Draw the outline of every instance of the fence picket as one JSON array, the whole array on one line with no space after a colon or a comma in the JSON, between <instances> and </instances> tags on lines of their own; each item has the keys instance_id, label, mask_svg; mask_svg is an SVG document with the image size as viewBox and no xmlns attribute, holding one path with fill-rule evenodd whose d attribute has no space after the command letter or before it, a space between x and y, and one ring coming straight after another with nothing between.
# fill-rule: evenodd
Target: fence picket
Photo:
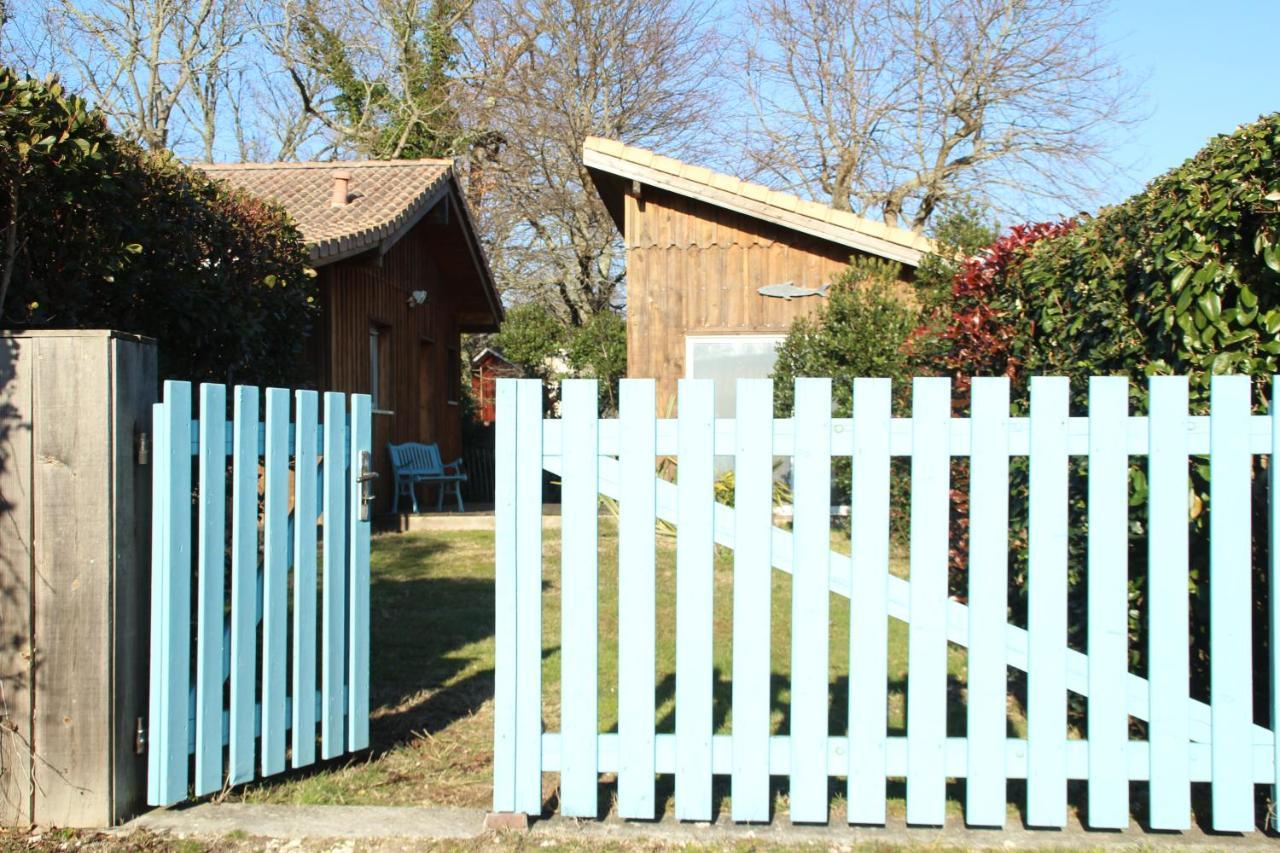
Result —
<instances>
[{"instance_id":1,"label":"fence picket","mask_svg":"<svg viewBox=\"0 0 1280 853\"><path fill-rule=\"evenodd\" d=\"M654 382L624 379L620 383L620 435L619 469L624 486L618 529L618 656L618 722L619 742L618 813L620 817L652 819L655 815L656 571L655 515L656 407ZM598 481L592 479L593 497L598 491Z\"/></svg>"},{"instance_id":2,"label":"fence picket","mask_svg":"<svg viewBox=\"0 0 1280 853\"><path fill-rule=\"evenodd\" d=\"M258 429L259 400L257 387L237 386L234 390L232 481L231 629L230 636L231 664L230 683L229 779L233 785L253 779L257 717L255 712L257 641L258 559L258 509L257 492L258 470Z\"/></svg>"},{"instance_id":3,"label":"fence picket","mask_svg":"<svg viewBox=\"0 0 1280 853\"><path fill-rule=\"evenodd\" d=\"M676 579L676 750L675 811L678 820L710 821L712 814L713 658L714 542L714 386L710 380L680 380L678 386L678 431Z\"/></svg>"},{"instance_id":4,"label":"fence picket","mask_svg":"<svg viewBox=\"0 0 1280 853\"><path fill-rule=\"evenodd\" d=\"M168 475L168 456L166 451L168 424L163 401L152 404L152 413L154 462L152 468L152 536L150 553L152 576L150 607L150 637L158 639L164 635L163 619L166 608L166 573L164 569L164 538ZM165 659L168 647L152 645L149 658L149 680L148 711L150 748L147 752L147 805L163 805L166 801L162 777L165 773L163 745L166 737L163 703L169 692Z\"/></svg>"},{"instance_id":5,"label":"fence picket","mask_svg":"<svg viewBox=\"0 0 1280 853\"><path fill-rule=\"evenodd\" d=\"M1008 434L1009 408L1009 381L1005 378L974 378L971 391L971 430L968 599L970 609L968 670L966 820L971 825L1004 827L1007 811L1007 782L1004 756L1007 724L1007 661L1005 637L1008 618L1009 472Z\"/></svg>"},{"instance_id":6,"label":"fence picket","mask_svg":"<svg viewBox=\"0 0 1280 853\"><path fill-rule=\"evenodd\" d=\"M515 809L532 815L541 810L541 749L542 585L541 547L542 473L541 454L537 450L520 455L517 461L516 501L517 505L516 652L517 691L515 717L516 736ZM517 435L532 448L541 448L543 392L538 380L518 380Z\"/></svg>"},{"instance_id":7,"label":"fence picket","mask_svg":"<svg viewBox=\"0 0 1280 853\"><path fill-rule=\"evenodd\" d=\"M889 380L860 378L854 380L850 587L865 591L862 595L850 596L849 667L848 821L852 823L883 824L886 812L887 730L887 695L889 540L889 516L891 385Z\"/></svg>"},{"instance_id":8,"label":"fence picket","mask_svg":"<svg viewBox=\"0 0 1280 853\"><path fill-rule=\"evenodd\" d=\"M676 773L676 815L706 821L712 810L712 773L730 773L734 821L770 818L770 776L789 776L792 822L823 821L830 776L847 775L850 823L884 822L886 776L907 777L907 822L941 824L946 819L946 778L966 778L968 823L1003 826L1008 779L1027 779L1027 824L1064 826L1068 778L1088 783L1090 826L1126 827L1129 781L1151 781L1150 820L1155 829L1187 825L1190 782L1213 782L1215 828L1251 830L1253 783L1280 784L1280 742L1272 728L1252 724L1249 513L1252 455L1280 446L1280 416L1251 417L1248 379L1216 378L1210 418L1189 418L1186 378L1153 378L1148 416L1130 416L1125 378L1093 379L1088 417L1069 417L1070 389L1066 378L1033 378L1030 418L1011 418L1008 381L986 378L973 383L971 418L952 418L948 380L916 380L912 419L892 419L888 381L856 381L853 419L831 419L829 381L798 382L795 418L772 419L772 382L739 381L736 418L715 421L712 384L682 381L679 420L654 421L652 384L627 381L619 420L601 420L573 382L565 385L562 419L542 422L541 384L524 380L499 388L496 681L494 808L532 813L541 808L541 772L561 772L563 810L573 813L573 778L581 778L580 814L595 814L598 773L619 773L619 814L651 817L654 773ZM1189 699L1187 466L1190 452L1212 455L1211 569L1211 705ZM541 486L543 469L564 477L562 732L541 732ZM598 733L595 666L597 642L596 493L620 500L619 731ZM676 522L676 733L654 734L654 519ZM1128 671L1128 476L1130 455L1149 455L1148 680ZM1068 547L1072 456L1088 456L1087 655L1068 647ZM714 543L733 549L732 734L713 735ZM1010 458L1029 456L1028 628L1008 623ZM773 567L792 573L790 732L771 735L771 575ZM828 595L850 597L848 737L828 734ZM950 468L954 457L970 459L967 597L949 601ZM890 455L912 457L910 580L889 574ZM886 738L887 619L908 621L907 735ZM829 545L828 491L831 459L852 456L851 556ZM948 641L968 648L967 737L948 737ZM794 530L772 526L773 455L793 458ZM1009 666L1028 672L1026 739L1006 735ZM723 451L732 442L737 482L731 505L713 502L716 433ZM1068 688L1088 700L1087 740L1068 737ZM678 455L678 482L665 483L652 468L657 453ZM591 569L590 605L578 604L574 574ZM1129 741L1128 717L1150 720L1149 740ZM591 692L592 724L579 727L572 716ZM1272 536L1280 526L1280 499L1271 508ZM575 770L575 754L588 752L591 763ZM1280 604L1270 630L1280 634ZM1269 662L1280 682L1280 655ZM1269 569L1280 578L1280 556Z\"/></svg>"},{"instance_id":9,"label":"fence picket","mask_svg":"<svg viewBox=\"0 0 1280 853\"><path fill-rule=\"evenodd\" d=\"M947 645L945 627L948 581L950 502L950 459L948 438L951 403L949 378L917 378L913 381L910 551L911 613L908 641L907 729L909 734L907 762L907 823L941 825L945 820L945 748L947 713Z\"/></svg>"},{"instance_id":10,"label":"fence picket","mask_svg":"<svg viewBox=\"0 0 1280 853\"><path fill-rule=\"evenodd\" d=\"M316 659L317 533L316 489L317 485L318 394L314 391L296 391L294 538L292 715L291 761L294 768L311 765L315 759L316 720L315 713Z\"/></svg>"},{"instance_id":11,"label":"fence picket","mask_svg":"<svg viewBox=\"0 0 1280 853\"><path fill-rule=\"evenodd\" d=\"M1188 498L1188 458L1187 451L1188 383L1186 377L1156 376L1149 380L1148 535L1148 644L1150 777L1149 796L1149 818L1152 829L1190 829L1189 697Z\"/></svg>"},{"instance_id":12,"label":"fence picket","mask_svg":"<svg viewBox=\"0 0 1280 853\"><path fill-rule=\"evenodd\" d=\"M348 492L344 466L346 415L344 394L326 391L323 399L324 421L322 473L323 479L322 515L323 520L321 618L321 757L327 759L342 754L344 747L344 707L346 604L346 581Z\"/></svg>"},{"instance_id":13,"label":"fence picket","mask_svg":"<svg viewBox=\"0 0 1280 853\"><path fill-rule=\"evenodd\" d=\"M731 813L735 821L768 821L770 812L769 775L771 604L772 453L773 401L771 380L737 380L737 408L734 479L735 485L736 546L733 571L732 690L733 770L731 784Z\"/></svg>"},{"instance_id":14,"label":"fence picket","mask_svg":"<svg viewBox=\"0 0 1280 853\"><path fill-rule=\"evenodd\" d=\"M154 407L151 653L147 800L154 805L173 805L193 793L198 796L253 779L256 769L264 776L284 771L290 728L293 767L313 764L316 723L316 513L318 424L316 392L297 391L297 421L291 419L291 392L267 388L265 416L260 422L258 388L236 386L232 419L228 421L226 386L202 384L198 416L193 419L190 383L166 382L164 402ZM351 572L339 561L336 584L341 592L350 578L350 608L339 609L333 655L339 676L336 685L339 737L345 715L352 750L367 742L368 686L368 522L352 522ZM355 474L346 482L344 394L334 394L337 419L328 423L330 473L339 479L328 498L344 508L349 491L360 486ZM351 455L370 449L368 397L354 394ZM326 537L326 546L342 549L343 525ZM230 594L226 589L228 515L230 526ZM193 582L192 565L195 530L199 533ZM199 466L195 489L192 482L193 457ZM192 503L198 508L197 529L192 526ZM228 460L232 491L227 501Z\"/></svg>"},{"instance_id":15,"label":"fence picket","mask_svg":"<svg viewBox=\"0 0 1280 853\"><path fill-rule=\"evenodd\" d=\"M1270 662L1270 715L1273 740L1272 760L1273 768L1272 801L1280 805L1280 596L1277 592L1280 588L1280 474L1277 470L1280 456L1276 449L1280 447L1280 376L1273 376L1269 395L1269 411L1271 422L1271 453L1268 463L1269 482L1268 486L1269 560L1268 566ZM1280 807L1272 810L1270 822L1272 830L1280 830Z\"/></svg>"},{"instance_id":16,"label":"fence picket","mask_svg":"<svg viewBox=\"0 0 1280 853\"><path fill-rule=\"evenodd\" d=\"M349 615L347 701L347 749L352 752L369 746L370 611L370 545L371 523L369 519L361 519L360 507L362 488L359 478L362 473L361 454L369 454L372 469L372 399L368 394L353 394L350 398L350 435L348 487L352 509L350 513L348 576Z\"/></svg>"},{"instance_id":17,"label":"fence picket","mask_svg":"<svg viewBox=\"0 0 1280 853\"><path fill-rule=\"evenodd\" d=\"M197 577L196 733L195 794L200 796L219 789L222 784L222 732L224 600L225 512L225 386L202 382L200 389L199 455L198 468L198 517L199 547Z\"/></svg>"},{"instance_id":18,"label":"fence picket","mask_svg":"<svg viewBox=\"0 0 1280 853\"><path fill-rule=\"evenodd\" d=\"M1031 411L1028 626L1027 823L1033 826L1065 826L1066 817L1066 680L1068 481L1067 427L1069 398L1068 379L1057 377L1033 377L1031 381Z\"/></svg>"},{"instance_id":19,"label":"fence picket","mask_svg":"<svg viewBox=\"0 0 1280 853\"><path fill-rule=\"evenodd\" d=\"M191 488L190 431L192 404L190 382L165 381L164 386L165 445L164 450L167 486L164 490L162 575L163 605L158 643L153 643L153 653L163 647L162 680L166 687L161 699L163 741L155 745L161 755L160 792L166 804L176 802L186 797L188 782L189 692L190 688L191 560Z\"/></svg>"},{"instance_id":20,"label":"fence picket","mask_svg":"<svg viewBox=\"0 0 1280 853\"><path fill-rule=\"evenodd\" d=\"M795 430L808 439L797 445L793 470L794 492L792 617L790 742L791 752L789 804L792 822L826 822L828 815L828 772L827 757L829 689L829 643L831 456L830 449L831 379L802 379L795 382Z\"/></svg>"},{"instance_id":21,"label":"fence picket","mask_svg":"<svg viewBox=\"0 0 1280 853\"><path fill-rule=\"evenodd\" d=\"M576 817L597 817L598 807L597 739L598 729L598 488L598 393L596 379L565 380L562 386L561 412L565 438L561 497L562 517L561 714L565 736L562 740L561 813ZM619 659L619 714L623 712L622 683L626 669ZM621 581L623 547L619 543L619 573ZM619 624L620 655L624 628Z\"/></svg>"},{"instance_id":22,"label":"fence picket","mask_svg":"<svg viewBox=\"0 0 1280 853\"><path fill-rule=\"evenodd\" d=\"M180 483L174 482L189 470L189 460L184 453L179 453L180 467L175 466L170 444L181 442L172 435L178 423L189 423L189 415L184 412L175 413L184 395L173 383L165 382L163 402L153 404L153 421L155 433L154 510L153 514L151 627L152 645L150 657L150 748L148 752L148 805L169 805L186 794L186 724L187 666L178 664L176 643L186 644L187 633L175 625L181 618L182 597L175 588L174 554L171 518ZM189 388L185 394L189 410Z\"/></svg>"},{"instance_id":23,"label":"fence picket","mask_svg":"<svg viewBox=\"0 0 1280 853\"><path fill-rule=\"evenodd\" d=\"M517 458L520 442L518 433L517 380L504 378L497 381L495 395L495 649L493 795L494 812L514 812L516 808L515 787L515 711L517 699L517 612L516 597L517 559L516 542L517 496L516 488Z\"/></svg>"},{"instance_id":24,"label":"fence picket","mask_svg":"<svg viewBox=\"0 0 1280 853\"><path fill-rule=\"evenodd\" d=\"M1251 533L1250 487L1252 459L1248 445L1239 439L1249 429L1250 403L1250 379L1245 376L1216 375L1211 378L1210 445L1210 694L1212 701L1212 802L1213 828L1217 831L1250 831L1254 826L1252 750Z\"/></svg>"},{"instance_id":25,"label":"fence picket","mask_svg":"<svg viewBox=\"0 0 1280 853\"><path fill-rule=\"evenodd\" d=\"M1128 457L1124 446L1125 425L1128 414L1128 380L1123 377L1091 377L1089 387L1088 536L1087 643L1089 658L1088 741L1090 774L1088 784L1088 823L1093 828L1126 828L1129 823L1128 774L1126 764L1128 729L1124 685L1128 670Z\"/></svg>"},{"instance_id":26,"label":"fence picket","mask_svg":"<svg viewBox=\"0 0 1280 853\"><path fill-rule=\"evenodd\" d=\"M261 729L262 775L271 775L285 770L285 727L287 632L288 544L289 412L290 406L289 391L281 388L267 388L266 403L263 514L264 518L263 609L262 622L263 658Z\"/></svg>"}]
</instances>

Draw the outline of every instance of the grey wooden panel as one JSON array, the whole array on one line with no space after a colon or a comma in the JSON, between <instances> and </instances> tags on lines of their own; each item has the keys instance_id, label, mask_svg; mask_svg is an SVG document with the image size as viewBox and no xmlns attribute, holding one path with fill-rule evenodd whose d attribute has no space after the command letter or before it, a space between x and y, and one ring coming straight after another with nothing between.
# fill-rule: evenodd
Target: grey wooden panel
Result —
<instances>
[{"instance_id":1,"label":"grey wooden panel","mask_svg":"<svg viewBox=\"0 0 1280 853\"><path fill-rule=\"evenodd\" d=\"M112 339L112 414L113 508L114 512L113 597L110 613L114 668L111 686L114 715L111 732L112 785L110 822L121 823L145 808L146 782L146 759L135 750L136 722L147 713L150 583L150 467L137 464L136 439L141 433L151 437L151 405L158 400L157 354L155 345L128 340Z\"/></svg>"},{"instance_id":2,"label":"grey wooden panel","mask_svg":"<svg viewBox=\"0 0 1280 853\"><path fill-rule=\"evenodd\" d=\"M109 609L111 600L111 519L109 400L110 339L104 335L96 339L36 338L32 405L37 414L32 435L35 504L34 531L35 553L34 630L36 638L34 740L36 749L34 814L39 823L66 826L102 826L110 822L110 693L107 688L110 659Z\"/></svg>"},{"instance_id":3,"label":"grey wooden panel","mask_svg":"<svg viewBox=\"0 0 1280 853\"><path fill-rule=\"evenodd\" d=\"M30 343L11 337L0 337L0 692L0 825L20 825L32 823L32 759L30 750L32 721L30 649L31 641L32 520L31 515L31 360L35 357Z\"/></svg>"}]
</instances>

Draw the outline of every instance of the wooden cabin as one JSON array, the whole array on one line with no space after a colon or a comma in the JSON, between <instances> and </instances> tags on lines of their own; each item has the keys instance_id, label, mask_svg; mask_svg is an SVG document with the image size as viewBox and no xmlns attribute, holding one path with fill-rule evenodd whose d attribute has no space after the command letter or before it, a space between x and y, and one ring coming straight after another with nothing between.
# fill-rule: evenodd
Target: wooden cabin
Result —
<instances>
[{"instance_id":1,"label":"wooden cabin","mask_svg":"<svg viewBox=\"0 0 1280 853\"><path fill-rule=\"evenodd\" d=\"M733 416L735 378L768 377L772 371L777 347L795 319L814 312L825 298L815 292L846 268L852 255L866 254L901 262L907 282L933 242L909 230L896 228L611 140L589 137L584 146L584 161L603 201L623 237L626 254L628 376L658 379L658 412L667 412L679 378L714 378L717 416ZM776 292L789 283L791 298L760 293L763 287Z\"/></svg>"},{"instance_id":2,"label":"wooden cabin","mask_svg":"<svg viewBox=\"0 0 1280 853\"><path fill-rule=\"evenodd\" d=\"M496 332L503 316L499 296L450 160L203 165L207 174L282 204L300 228L318 276L320 316L309 347L317 389L370 394L373 398L374 445L380 479L376 509L389 510L392 486L387 444L413 441L439 444L446 461L462 455L461 395L464 371L460 343L461 333Z\"/></svg>"},{"instance_id":3,"label":"wooden cabin","mask_svg":"<svg viewBox=\"0 0 1280 853\"><path fill-rule=\"evenodd\" d=\"M496 394L497 380L501 378L520 378L524 376L524 370L508 360L497 349L485 347L471 359L471 375L472 397L477 418L483 426L488 426L496 421Z\"/></svg>"}]
</instances>

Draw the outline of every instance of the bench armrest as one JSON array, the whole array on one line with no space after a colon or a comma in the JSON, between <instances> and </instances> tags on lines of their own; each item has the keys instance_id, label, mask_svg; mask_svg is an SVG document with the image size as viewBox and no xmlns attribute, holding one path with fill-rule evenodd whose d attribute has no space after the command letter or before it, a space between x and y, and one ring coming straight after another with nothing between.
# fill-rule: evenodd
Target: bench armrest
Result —
<instances>
[{"instance_id":1,"label":"bench armrest","mask_svg":"<svg viewBox=\"0 0 1280 853\"><path fill-rule=\"evenodd\" d=\"M463 458L459 457L451 462L445 464L441 467L446 471L452 468L457 472L461 472L464 462Z\"/></svg>"}]
</instances>

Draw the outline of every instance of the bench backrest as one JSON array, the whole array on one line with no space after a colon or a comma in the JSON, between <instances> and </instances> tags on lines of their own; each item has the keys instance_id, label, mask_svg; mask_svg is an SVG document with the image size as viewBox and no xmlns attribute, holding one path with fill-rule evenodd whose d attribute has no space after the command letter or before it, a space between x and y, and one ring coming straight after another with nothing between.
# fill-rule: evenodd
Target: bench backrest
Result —
<instances>
[{"instance_id":1,"label":"bench backrest","mask_svg":"<svg viewBox=\"0 0 1280 853\"><path fill-rule=\"evenodd\" d=\"M388 450L395 473L408 473L430 475L444 475L444 470L438 444L406 443L400 445L388 444Z\"/></svg>"}]
</instances>

